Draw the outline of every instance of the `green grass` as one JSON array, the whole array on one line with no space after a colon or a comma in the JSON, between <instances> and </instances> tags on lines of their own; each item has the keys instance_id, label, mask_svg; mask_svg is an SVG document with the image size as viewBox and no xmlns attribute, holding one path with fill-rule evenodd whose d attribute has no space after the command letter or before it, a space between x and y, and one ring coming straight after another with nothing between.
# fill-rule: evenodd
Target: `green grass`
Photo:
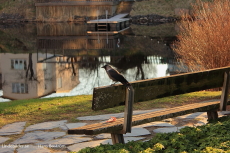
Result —
<instances>
[{"instance_id":1,"label":"green grass","mask_svg":"<svg viewBox=\"0 0 230 153\"><path fill-rule=\"evenodd\" d=\"M124 106L120 106L112 108L104 109L106 110L95 111L91 110L92 99L92 95L82 95L80 96L67 97L49 98L39 99L21 100L17 100L9 102L0 103L0 128L5 125L11 123L21 121L26 121L28 125L39 123L47 121L64 120L68 120L68 122L77 122L77 117L83 116L94 115L124 112ZM148 110L148 109L177 106L185 104L192 103L204 100L220 98L220 92L196 92L182 95L174 96L152 100L151 101L135 103L134 106L134 110Z\"/></svg>"}]
</instances>

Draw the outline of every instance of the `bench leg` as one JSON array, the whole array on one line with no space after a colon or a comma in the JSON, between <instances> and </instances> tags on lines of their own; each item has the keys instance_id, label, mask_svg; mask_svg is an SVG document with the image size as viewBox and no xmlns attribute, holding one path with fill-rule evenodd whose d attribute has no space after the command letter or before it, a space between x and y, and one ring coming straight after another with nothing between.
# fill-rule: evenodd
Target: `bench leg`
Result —
<instances>
[{"instance_id":1,"label":"bench leg","mask_svg":"<svg viewBox=\"0 0 230 153\"><path fill-rule=\"evenodd\" d=\"M218 119L218 114L216 110L211 110L213 111L207 111L208 120L214 120Z\"/></svg>"},{"instance_id":2,"label":"bench leg","mask_svg":"<svg viewBox=\"0 0 230 153\"><path fill-rule=\"evenodd\" d=\"M123 134L115 134L111 133L112 142L113 144L120 143L124 144L125 143L124 140Z\"/></svg>"}]
</instances>

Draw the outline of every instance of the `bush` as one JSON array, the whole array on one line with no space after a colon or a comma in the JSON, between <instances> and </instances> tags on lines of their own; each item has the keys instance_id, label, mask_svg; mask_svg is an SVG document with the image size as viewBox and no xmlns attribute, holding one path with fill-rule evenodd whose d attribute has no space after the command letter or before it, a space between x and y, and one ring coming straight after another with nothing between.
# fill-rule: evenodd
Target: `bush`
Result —
<instances>
[{"instance_id":1,"label":"bush","mask_svg":"<svg viewBox=\"0 0 230 153\"><path fill-rule=\"evenodd\" d=\"M180 33L178 36L178 40L173 47L178 59L184 64L189 67L191 71L210 69L215 68L229 66L230 64L230 18L230 0L214 0L211 2L205 2L199 1L192 6L194 14L190 15L185 15L180 25Z\"/></svg>"}]
</instances>

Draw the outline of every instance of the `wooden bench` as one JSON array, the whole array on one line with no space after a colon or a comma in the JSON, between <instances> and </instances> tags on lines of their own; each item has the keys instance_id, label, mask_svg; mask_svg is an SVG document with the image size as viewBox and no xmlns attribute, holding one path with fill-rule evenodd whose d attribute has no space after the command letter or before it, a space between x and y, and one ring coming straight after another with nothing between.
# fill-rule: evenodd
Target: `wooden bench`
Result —
<instances>
[{"instance_id":1,"label":"wooden bench","mask_svg":"<svg viewBox=\"0 0 230 153\"><path fill-rule=\"evenodd\" d=\"M230 104L228 100L229 79L230 67L226 67L222 68L209 70L191 73L180 74L171 76L132 82L132 86L131 90L127 90L124 86L120 85L102 87L94 88L93 97L92 109L96 111L104 109L121 105L125 105L124 118L117 119L115 122L109 122L97 123L76 128L70 129L68 130L68 134L79 134L94 135L102 133L111 133L113 144L120 143L124 143L124 139L123 134L127 133L131 133L132 126L139 125L155 121L159 121L164 119L171 118L179 116L196 112L202 112L206 111L208 116L209 120L218 118L217 110L218 111L226 110L227 105ZM137 115L132 115L132 108L133 102L141 102L154 99L159 98L181 94L198 91L215 88L220 88L218 87L222 87L222 93L220 101L190 104L154 112ZM135 89L135 95L133 94Z\"/></svg>"}]
</instances>

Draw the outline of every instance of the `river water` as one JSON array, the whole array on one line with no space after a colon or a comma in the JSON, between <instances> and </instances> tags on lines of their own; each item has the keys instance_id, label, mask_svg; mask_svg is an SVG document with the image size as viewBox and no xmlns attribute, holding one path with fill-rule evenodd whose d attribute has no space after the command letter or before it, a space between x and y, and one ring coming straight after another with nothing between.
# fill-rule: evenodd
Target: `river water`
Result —
<instances>
[{"instance_id":1,"label":"river water","mask_svg":"<svg viewBox=\"0 0 230 153\"><path fill-rule=\"evenodd\" d=\"M132 25L126 30L119 33L105 33L95 34L87 33L87 24L69 23L36 23L38 24L10 25L0 25L1 40L0 47L0 80L1 78L0 90L1 102L18 99L28 99L44 97L72 96L75 95L87 95L92 93L94 87L105 86L109 85L113 83L109 78L106 73L101 67L106 64L110 64L123 74L129 82L166 76L178 73L185 72L175 61L173 52L170 45L175 41L177 32L177 27L175 23L168 23L156 25Z\"/></svg>"}]
</instances>

